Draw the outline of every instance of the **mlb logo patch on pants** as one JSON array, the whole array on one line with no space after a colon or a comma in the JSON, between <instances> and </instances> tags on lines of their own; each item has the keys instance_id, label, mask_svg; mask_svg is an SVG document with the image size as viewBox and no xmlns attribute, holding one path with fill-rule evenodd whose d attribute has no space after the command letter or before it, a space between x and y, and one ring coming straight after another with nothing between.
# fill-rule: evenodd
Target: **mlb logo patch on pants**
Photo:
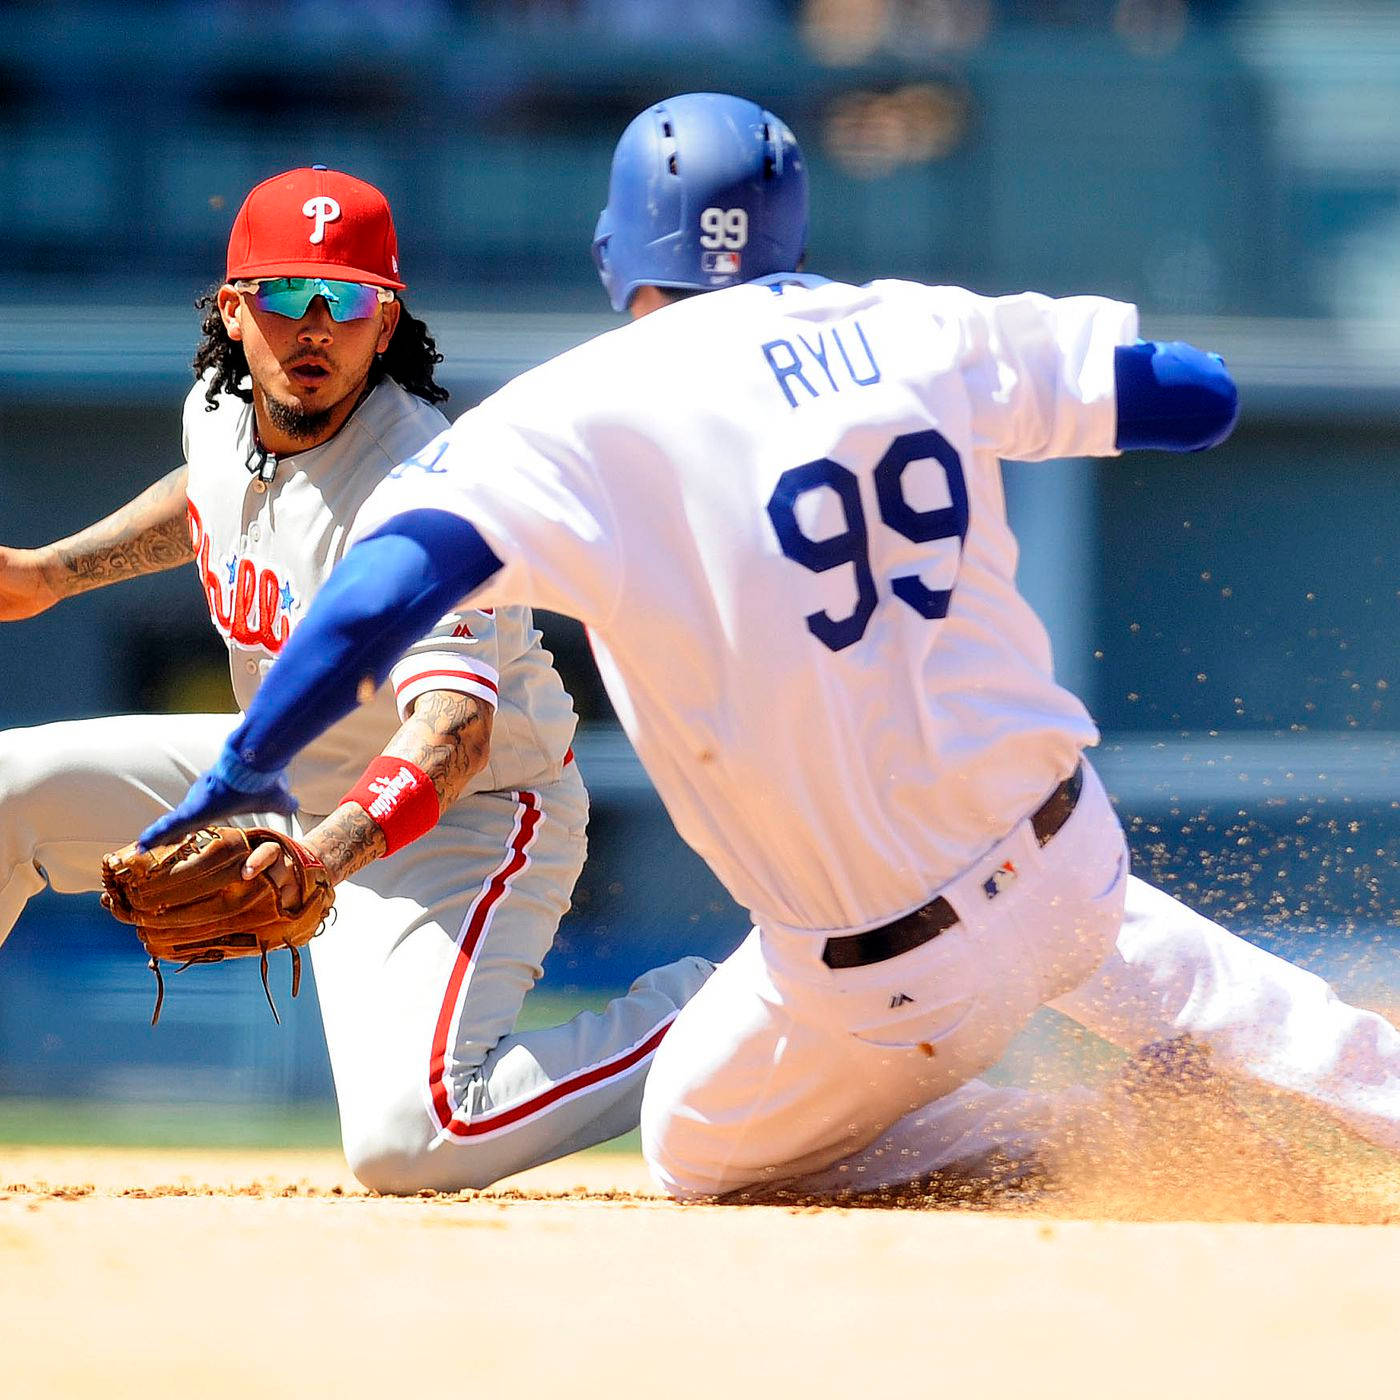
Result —
<instances>
[{"instance_id":1,"label":"mlb logo patch on pants","mask_svg":"<svg viewBox=\"0 0 1400 1400\"><path fill-rule=\"evenodd\" d=\"M1004 861L994 869L990 877L983 882L982 887L985 894L989 900L994 899L1013 882L1017 879L1018 873L1013 862L1009 859Z\"/></svg>"}]
</instances>

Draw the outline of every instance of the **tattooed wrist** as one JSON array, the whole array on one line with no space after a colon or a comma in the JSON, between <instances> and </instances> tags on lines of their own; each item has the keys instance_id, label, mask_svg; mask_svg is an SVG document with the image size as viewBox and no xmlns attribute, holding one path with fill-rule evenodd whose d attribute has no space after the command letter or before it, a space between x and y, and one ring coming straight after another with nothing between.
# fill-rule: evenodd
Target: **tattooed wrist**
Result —
<instances>
[{"instance_id":1,"label":"tattooed wrist","mask_svg":"<svg viewBox=\"0 0 1400 1400\"><path fill-rule=\"evenodd\" d=\"M462 693L435 691L418 698L413 712L384 751L386 755L412 762L432 780L440 809L445 809L462 791L471 777L484 766L489 752L492 710L473 697ZM320 858L335 884L387 853L388 844L383 831L357 801L347 801L307 835L305 844Z\"/></svg>"},{"instance_id":2,"label":"tattooed wrist","mask_svg":"<svg viewBox=\"0 0 1400 1400\"><path fill-rule=\"evenodd\" d=\"M383 832L358 803L345 803L308 834L305 843L321 861L333 883L338 883L386 853L387 845Z\"/></svg>"}]
</instances>

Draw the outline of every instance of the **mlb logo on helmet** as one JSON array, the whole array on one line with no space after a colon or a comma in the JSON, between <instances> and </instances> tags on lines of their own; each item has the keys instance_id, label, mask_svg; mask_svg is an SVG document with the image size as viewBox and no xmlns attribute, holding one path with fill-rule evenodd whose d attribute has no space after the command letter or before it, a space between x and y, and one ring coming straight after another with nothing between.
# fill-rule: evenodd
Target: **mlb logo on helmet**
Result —
<instances>
[{"instance_id":1,"label":"mlb logo on helmet","mask_svg":"<svg viewBox=\"0 0 1400 1400\"><path fill-rule=\"evenodd\" d=\"M741 256L738 252L728 251L706 252L702 254L702 271L707 274L722 275L738 275L741 265Z\"/></svg>"},{"instance_id":2,"label":"mlb logo on helmet","mask_svg":"<svg viewBox=\"0 0 1400 1400\"><path fill-rule=\"evenodd\" d=\"M407 285L399 279L397 237L388 201L376 187L346 174L318 166L289 171L261 183L250 192L237 215L230 236L226 277L228 281L294 276L326 277L401 290Z\"/></svg>"}]
</instances>

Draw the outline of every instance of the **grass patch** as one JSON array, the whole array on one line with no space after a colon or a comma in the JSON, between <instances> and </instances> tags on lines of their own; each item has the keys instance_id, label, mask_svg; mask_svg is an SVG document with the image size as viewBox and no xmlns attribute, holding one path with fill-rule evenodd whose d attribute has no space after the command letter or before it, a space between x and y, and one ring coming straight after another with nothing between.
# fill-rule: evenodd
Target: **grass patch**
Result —
<instances>
[{"instance_id":1,"label":"grass patch","mask_svg":"<svg viewBox=\"0 0 1400 1400\"><path fill-rule=\"evenodd\" d=\"M267 1148L333 1148L339 1146L339 1129L335 1107L317 1103L298 1107L195 1103L120 1103L13 1098L0 1099L0 1144L39 1146Z\"/></svg>"},{"instance_id":2,"label":"grass patch","mask_svg":"<svg viewBox=\"0 0 1400 1400\"><path fill-rule=\"evenodd\" d=\"M314 1104L299 1108L235 1105L153 1103L143 1104L9 1098L0 1100L0 1146L29 1146L254 1149L337 1149L340 1145L338 1119L333 1106ZM588 1151L637 1155L640 1149L637 1131Z\"/></svg>"},{"instance_id":3,"label":"grass patch","mask_svg":"<svg viewBox=\"0 0 1400 1400\"><path fill-rule=\"evenodd\" d=\"M134 1103L84 1099L64 1100L15 1096L0 1098L0 1145L244 1149L275 1148L302 1149L337 1149L340 1145L338 1118L333 1101L316 1100L300 1103L143 1101ZM516 1030L527 1031L564 1023L583 1010L599 1010L614 992L534 992L526 999ZM635 1153L640 1151L636 1132L592 1150Z\"/></svg>"}]
</instances>

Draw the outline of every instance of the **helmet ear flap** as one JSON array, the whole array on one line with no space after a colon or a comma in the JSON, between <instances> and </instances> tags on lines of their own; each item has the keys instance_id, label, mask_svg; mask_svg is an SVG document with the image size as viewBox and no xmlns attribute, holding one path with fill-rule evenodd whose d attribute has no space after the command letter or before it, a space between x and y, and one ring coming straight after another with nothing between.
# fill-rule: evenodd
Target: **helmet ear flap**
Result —
<instances>
[{"instance_id":1,"label":"helmet ear flap","mask_svg":"<svg viewBox=\"0 0 1400 1400\"><path fill-rule=\"evenodd\" d=\"M604 209L599 215L591 247L591 253L595 267L605 290L612 297L612 276L608 248L611 238L608 210Z\"/></svg>"}]
</instances>

